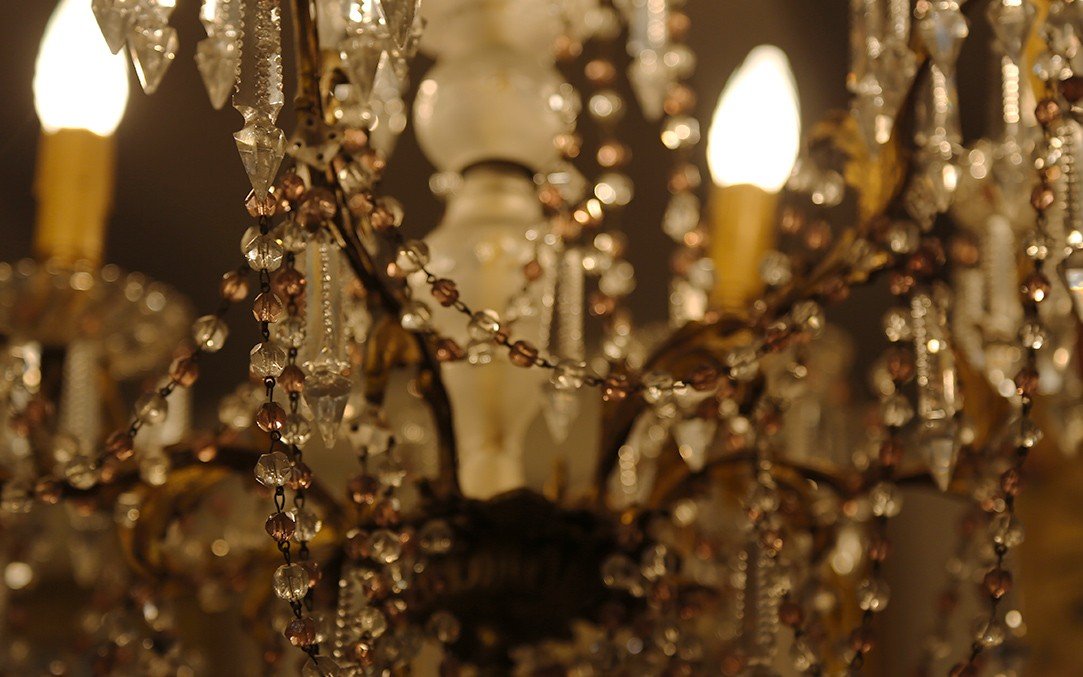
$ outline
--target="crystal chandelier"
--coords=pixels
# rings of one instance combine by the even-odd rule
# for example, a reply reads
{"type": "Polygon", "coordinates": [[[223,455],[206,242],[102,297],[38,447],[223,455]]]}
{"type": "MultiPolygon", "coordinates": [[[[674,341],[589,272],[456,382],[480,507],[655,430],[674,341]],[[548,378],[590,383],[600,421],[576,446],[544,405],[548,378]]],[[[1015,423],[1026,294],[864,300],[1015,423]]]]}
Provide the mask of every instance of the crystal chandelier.
{"type": "MultiPolygon", "coordinates": [[[[946,589],[909,582],[940,603],[919,667],[956,676],[1019,673],[1023,622],[1013,576],[1023,535],[1016,504],[1030,451],[1074,450],[1082,437],[1076,325],[1083,312],[1083,225],[1077,169],[1083,0],[864,0],[851,2],[850,107],[800,132],[796,87],[782,52],[760,46],[732,76],[707,132],[698,121],[686,0],[202,0],[195,61],[212,105],[241,113],[234,141],[252,192],[234,209],[241,257],[219,282],[220,306],[191,320],[186,302],[167,287],[99,263],[108,192],[70,171],[81,157],[106,158],[89,175],[108,182],[109,135],[119,122],[127,89],[97,90],[106,107],[89,117],[63,95],[87,83],[41,56],[36,84],[44,129],[36,260],[0,264],[0,548],[5,674],[402,674],[856,674],[876,659],[879,619],[893,597],[885,573],[905,486],[931,486],[968,506],[946,589]],[[636,194],[666,195],[661,229],[673,242],[667,323],[635,325],[626,304],[637,278],[624,253],[637,245],[636,194]],[[380,184],[407,120],[436,171],[427,187],[447,203],[443,221],[422,240],[406,236],[411,211],[380,184]],[[210,431],[189,430],[190,390],[231,335],[228,313],[249,307],[260,336],[210,431]],[[848,394],[852,345],[830,312],[856,288],[885,286],[891,299],[870,325],[887,345],[867,374],[876,401],[859,407],[848,394]],[[965,141],[960,124],[957,63],[973,25],[989,27],[996,133],[965,141]],[[663,185],[644,184],[620,121],[634,113],[656,125],[671,162],[663,185]],[[31,632],[58,604],[51,582],[63,579],[64,606],[81,608],[75,643],[31,632]],[[200,650],[209,631],[258,647],[252,662],[200,650]],[[977,587],[977,622],[958,600],[977,587]],[[412,68],[419,49],[436,63],[423,75],[412,68]],[[296,73],[283,75],[283,48],[293,45],[296,73]],[[281,120],[287,89],[294,96],[294,120],[281,120]],[[120,387],[134,378],[150,385],[139,395],[120,387]],[[578,92],[556,66],[577,71],[578,92]]],[[[92,15],[108,49],[94,69],[114,69],[127,57],[145,93],[159,89],[179,50],[172,0],[62,0],[50,27],[68,45],[92,15]]]]}

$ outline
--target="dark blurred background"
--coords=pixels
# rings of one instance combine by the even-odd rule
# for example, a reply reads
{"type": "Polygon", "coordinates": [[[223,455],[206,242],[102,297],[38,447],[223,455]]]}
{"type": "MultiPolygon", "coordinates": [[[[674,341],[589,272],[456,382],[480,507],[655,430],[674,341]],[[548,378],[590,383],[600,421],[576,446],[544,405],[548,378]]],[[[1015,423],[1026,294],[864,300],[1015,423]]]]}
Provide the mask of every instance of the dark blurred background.
{"type": "MultiPolygon", "coordinates": [[[[241,202],[249,189],[231,135],[242,123],[234,109],[212,110],[192,59],[195,44],[203,35],[195,0],[181,1],[172,21],[180,32],[181,49],[159,92],[147,98],[132,77],[132,97],[117,136],[118,177],[114,214],[110,224],[106,260],[170,284],[191,298],[198,310],[216,305],[218,276],[239,262],[238,240],[248,222],[241,202]]],[[[772,43],[787,51],[798,83],[803,120],[806,127],[847,102],[844,80],[848,60],[847,1],[737,0],[698,0],[687,4],[694,23],[690,41],[700,61],[693,83],[699,93],[698,115],[705,129],[727,77],[754,45],[772,43]]],[[[0,261],[30,256],[35,207],[32,187],[39,127],[33,108],[31,83],[38,44],[54,2],[4,2],[5,38],[0,44],[0,184],[0,261]]],[[[957,505],[930,492],[916,496],[893,529],[898,554],[889,566],[896,594],[887,615],[887,648],[875,654],[886,675],[910,674],[930,622],[933,596],[943,580],[943,564],[953,547],[957,505]]],[[[623,224],[633,244],[630,254],[640,281],[631,306],[642,322],[665,319],[670,242],[660,230],[667,152],[661,147],[655,126],[644,123],[634,113],[626,116],[622,130],[636,157],[630,171],[636,182],[635,204],[623,224]]],[[[438,223],[442,205],[428,191],[427,180],[432,171],[407,128],[391,161],[385,189],[406,205],[408,229],[420,236],[438,223]]],[[[830,317],[855,337],[858,356],[854,382],[863,398],[864,367],[879,351],[879,318],[885,296],[882,289],[860,290],[830,317]]],[[[198,395],[200,420],[209,423],[217,397],[243,378],[254,323],[241,319],[231,324],[238,336],[205,368],[198,395]]],[[[965,69],[961,84],[963,100],[980,101],[984,89],[996,87],[994,63],[965,69]]],[[[964,122],[971,138],[982,130],[985,112],[969,116],[964,107],[964,122]]],[[[982,60],[985,40],[979,37],[965,57],[975,63],[982,60]]],[[[422,57],[414,67],[415,84],[429,64],[422,57]]],[[[286,110],[280,122],[289,130],[291,114],[286,110]]],[[[968,627],[967,616],[958,616],[959,625],[968,627]]],[[[988,33],[975,24],[974,35],[988,33]]]]}

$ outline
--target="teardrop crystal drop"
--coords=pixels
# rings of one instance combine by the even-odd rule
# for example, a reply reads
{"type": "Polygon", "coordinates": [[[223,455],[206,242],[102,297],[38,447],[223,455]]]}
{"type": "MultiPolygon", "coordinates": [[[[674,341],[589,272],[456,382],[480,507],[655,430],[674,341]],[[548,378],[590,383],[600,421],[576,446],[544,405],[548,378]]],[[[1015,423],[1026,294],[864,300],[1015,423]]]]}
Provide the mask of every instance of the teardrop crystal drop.
{"type": "Polygon", "coordinates": [[[267,192],[274,180],[286,150],[286,140],[283,131],[265,120],[254,118],[249,120],[243,128],[234,134],[239,154],[254,191],[259,195],[267,192]]]}
{"type": "Polygon", "coordinates": [[[177,30],[165,25],[156,27],[137,27],[129,33],[128,42],[133,64],[144,93],[151,94],[156,91],[166,72],[175,59],[178,46],[177,30]]]}

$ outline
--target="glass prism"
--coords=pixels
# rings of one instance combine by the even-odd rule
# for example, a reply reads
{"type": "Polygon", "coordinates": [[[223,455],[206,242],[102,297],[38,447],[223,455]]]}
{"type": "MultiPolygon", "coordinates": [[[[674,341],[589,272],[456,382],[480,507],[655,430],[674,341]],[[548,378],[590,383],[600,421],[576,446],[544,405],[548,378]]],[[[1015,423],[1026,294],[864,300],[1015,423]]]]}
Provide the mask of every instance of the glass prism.
{"type": "Polygon", "coordinates": [[[421,0],[378,0],[379,6],[391,38],[399,49],[404,50],[408,48],[421,0]]]}
{"type": "Polygon", "coordinates": [[[313,420],[327,448],[333,447],[344,415],[351,388],[351,384],[348,378],[329,370],[319,370],[309,375],[305,381],[304,398],[312,412],[313,420]]]}
{"type": "Polygon", "coordinates": [[[158,27],[137,27],[130,32],[128,40],[132,61],[142,88],[148,95],[156,91],[166,72],[175,59],[178,46],[177,31],[165,25],[158,27]]]}
{"type": "Polygon", "coordinates": [[[672,74],[663,62],[659,54],[652,51],[644,51],[638,55],[628,69],[629,80],[644,117],[652,121],[658,120],[663,116],[665,98],[673,79],[672,74]]]}
{"type": "Polygon", "coordinates": [[[91,7],[107,45],[112,53],[117,54],[124,46],[134,17],[135,3],[131,0],[92,0],[91,7]]]}
{"type": "Polygon", "coordinates": [[[929,472],[938,488],[942,491],[947,491],[953,476],[958,457],[959,449],[954,422],[948,420],[925,424],[920,432],[920,446],[929,472]]]}
{"type": "Polygon", "coordinates": [[[339,46],[342,60],[348,76],[355,87],[360,105],[367,105],[372,93],[379,65],[384,51],[382,42],[370,34],[360,34],[348,37],[341,42],[339,46]]]}
{"type": "Polygon", "coordinates": [[[235,40],[224,37],[208,37],[197,44],[195,60],[212,105],[216,109],[223,108],[234,88],[240,70],[240,51],[235,40]]]}
{"type": "Polygon", "coordinates": [[[239,154],[254,191],[258,194],[266,193],[272,184],[285,153],[286,141],[283,131],[265,120],[252,119],[234,135],[239,154]]]}

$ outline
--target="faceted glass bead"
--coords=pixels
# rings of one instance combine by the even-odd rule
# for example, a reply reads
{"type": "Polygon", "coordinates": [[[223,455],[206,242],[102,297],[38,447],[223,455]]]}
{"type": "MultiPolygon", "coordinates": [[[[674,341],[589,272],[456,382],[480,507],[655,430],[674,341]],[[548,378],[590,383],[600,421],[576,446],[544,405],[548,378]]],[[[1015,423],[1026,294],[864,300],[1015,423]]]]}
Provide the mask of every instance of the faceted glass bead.
{"type": "Polygon", "coordinates": [[[304,343],[306,335],[306,324],[303,318],[296,316],[290,316],[275,324],[272,334],[276,343],[286,348],[300,348],[304,343]]]}
{"type": "Polygon", "coordinates": [[[143,394],[136,402],[134,410],[137,418],[150,425],[153,425],[164,421],[168,412],[168,403],[165,397],[156,391],[143,394]]]}
{"type": "Polygon", "coordinates": [[[285,424],[286,414],[284,408],[276,402],[264,402],[258,408],[255,420],[260,429],[265,432],[280,431],[285,424]]]}
{"type": "Polygon", "coordinates": [[[260,234],[246,243],[243,250],[244,257],[251,268],[258,271],[263,270],[272,271],[276,270],[281,266],[284,256],[284,251],[282,247],[273,236],[260,234]]]}
{"type": "Polygon", "coordinates": [[[634,268],[631,263],[624,261],[619,261],[603,274],[599,279],[598,288],[605,295],[617,298],[626,296],[634,290],[636,282],[634,268]]]}
{"type": "Polygon", "coordinates": [[[137,7],[133,0],[92,0],[91,7],[107,45],[112,53],[116,54],[124,47],[137,7]]]}
{"type": "Polygon", "coordinates": [[[886,609],[890,598],[890,589],[887,583],[883,580],[879,578],[869,578],[862,582],[858,590],[858,597],[860,608],[864,610],[875,612],[881,612],[886,609]]]}
{"type": "Polygon", "coordinates": [[[419,240],[411,240],[402,244],[397,250],[395,262],[397,267],[405,273],[410,273],[415,272],[428,265],[430,258],[430,252],[427,244],[419,240]]]}
{"type": "Polygon", "coordinates": [[[883,319],[883,328],[888,340],[893,342],[910,341],[913,337],[910,313],[906,310],[899,307],[888,309],[883,319]]]}
{"type": "Polygon", "coordinates": [[[66,463],[64,467],[64,475],[67,482],[77,489],[89,489],[96,485],[99,479],[99,474],[92,461],[89,457],[83,456],[77,456],[66,463]]]}
{"type": "Polygon", "coordinates": [[[373,638],[379,638],[387,631],[388,627],[387,619],[379,609],[369,606],[361,610],[357,615],[355,621],[357,629],[362,635],[373,638]]]}
{"type": "Polygon", "coordinates": [[[278,376],[286,365],[287,361],[287,355],[281,348],[269,341],[258,343],[250,352],[250,375],[261,379],[278,376]]]}
{"type": "Polygon", "coordinates": [[[665,576],[677,573],[678,563],[677,556],[666,546],[659,544],[646,550],[641,557],[640,569],[643,576],[648,580],[656,580],[665,576]]]}
{"type": "Polygon", "coordinates": [[[228,327],[225,322],[215,315],[206,315],[195,320],[192,326],[192,334],[194,342],[197,348],[205,352],[212,353],[219,351],[223,346],[228,336],[228,327]]]}
{"type": "Polygon", "coordinates": [[[273,575],[273,590],[278,597],[287,601],[299,601],[303,599],[309,590],[310,578],[309,572],[300,564],[286,564],[278,567],[273,575]]]}
{"type": "Polygon", "coordinates": [[[292,462],[281,450],[269,453],[262,454],[257,461],[254,471],[255,477],[260,484],[269,487],[285,486],[289,482],[292,472],[292,462]]]}
{"type": "Polygon", "coordinates": [[[1041,428],[1030,418],[1025,418],[1021,420],[1015,434],[1015,443],[1017,447],[1026,448],[1032,448],[1042,439],[1043,435],[1041,428]]]}
{"type": "Polygon", "coordinates": [[[914,414],[914,409],[908,398],[899,393],[895,393],[885,398],[881,404],[881,413],[883,420],[886,425],[897,427],[902,427],[912,419],[914,414]]]}
{"type": "Polygon", "coordinates": [[[990,535],[995,543],[1009,548],[1016,548],[1024,542],[1024,531],[1021,522],[1015,517],[1006,512],[1001,512],[991,519],[989,525],[990,535]]]}
{"type": "Polygon", "coordinates": [[[459,300],[460,294],[454,281],[447,279],[439,279],[432,283],[431,292],[442,306],[449,307],[459,300]]]}
{"type": "Polygon", "coordinates": [[[665,122],[661,134],[662,143],[670,150],[676,150],[688,148],[699,143],[701,134],[698,120],[690,116],[680,115],[668,117],[665,122]]]}
{"type": "Polygon", "coordinates": [[[594,190],[595,195],[604,205],[621,207],[629,204],[634,196],[634,185],[630,177],[622,173],[608,172],[598,177],[594,190]]]}
{"type": "Polygon", "coordinates": [[[176,57],[178,46],[177,31],[167,25],[145,25],[136,27],[128,33],[128,43],[133,65],[142,88],[147,95],[156,91],[165,73],[176,57]]]}
{"type": "Polygon", "coordinates": [[[426,523],[420,530],[418,534],[418,545],[422,552],[431,555],[440,555],[449,552],[453,545],[453,533],[448,523],[443,520],[433,520],[426,523]]]}
{"type": "Polygon", "coordinates": [[[790,257],[782,251],[776,250],[766,252],[759,266],[760,279],[769,286],[780,286],[789,283],[792,278],[792,269],[790,257]]]}
{"type": "Polygon", "coordinates": [[[276,230],[276,237],[281,243],[284,249],[289,252],[297,254],[303,252],[307,246],[308,236],[303,226],[299,224],[295,218],[287,218],[276,230]]]}
{"type": "Polygon", "coordinates": [[[685,236],[692,231],[699,225],[701,217],[701,202],[695,194],[690,192],[683,192],[673,195],[668,204],[663,219],[663,231],[676,242],[683,242],[685,236]]]}
{"type": "Polygon", "coordinates": [[[280,297],[273,292],[261,292],[255,299],[253,303],[253,315],[258,322],[275,322],[280,319],[285,311],[285,306],[280,297]]]}
{"type": "Polygon", "coordinates": [[[282,439],[285,443],[299,447],[304,447],[311,438],[312,430],[308,420],[302,415],[298,413],[291,413],[287,418],[281,431],[282,439]]]}
{"type": "Polygon", "coordinates": [[[372,559],[383,564],[388,564],[399,559],[402,552],[402,544],[397,534],[387,529],[380,529],[375,531],[370,535],[369,542],[369,549],[372,559]]]}
{"type": "Polygon", "coordinates": [[[432,316],[431,311],[427,305],[418,301],[409,301],[403,305],[400,316],[400,322],[402,327],[409,331],[426,331],[430,329],[432,316]]]}
{"type": "Polygon", "coordinates": [[[1040,322],[1034,321],[1027,321],[1022,327],[1020,331],[1020,338],[1025,348],[1037,350],[1040,349],[1048,342],[1049,337],[1047,332],[1040,322]]]}
{"type": "Polygon", "coordinates": [[[626,556],[618,553],[609,556],[602,564],[601,571],[603,583],[608,587],[616,589],[628,589],[637,583],[640,573],[638,568],[633,561],[626,556]]]}
{"type": "Polygon", "coordinates": [[[450,613],[446,611],[440,610],[435,612],[431,615],[426,623],[426,629],[428,633],[439,641],[445,644],[450,644],[456,642],[459,637],[461,629],[461,625],[458,620],[450,613]]]}
{"type": "Polygon", "coordinates": [[[550,379],[551,384],[558,390],[565,391],[574,391],[582,388],[585,382],[586,374],[586,367],[585,363],[574,360],[568,360],[566,359],[559,362],[553,372],[550,379]]]}
{"type": "Polygon", "coordinates": [[[1003,622],[998,619],[986,619],[978,622],[975,634],[975,639],[977,643],[986,648],[993,648],[1001,645],[1004,641],[1007,635],[1007,629],[1003,622]]]}
{"type": "Polygon", "coordinates": [[[614,90],[601,90],[591,96],[588,101],[588,110],[593,120],[606,124],[615,124],[623,118],[625,111],[624,99],[614,90]]]}
{"type": "Polygon", "coordinates": [[[312,541],[322,528],[322,521],[318,515],[313,511],[308,509],[293,510],[292,513],[295,523],[294,539],[300,542],[312,541]]]}
{"type": "Polygon", "coordinates": [[[500,322],[498,314],[492,310],[486,309],[473,313],[467,327],[470,338],[474,341],[493,341],[500,330],[500,322]]]}
{"type": "Polygon", "coordinates": [[[272,185],[286,150],[286,140],[283,131],[268,121],[254,117],[247,121],[244,127],[234,134],[237,149],[253,189],[258,194],[266,193],[272,185]]]}
{"type": "Polygon", "coordinates": [[[869,498],[871,509],[874,515],[880,517],[894,517],[900,512],[902,505],[902,497],[894,484],[887,482],[878,482],[869,492],[869,498]]]}
{"type": "Polygon", "coordinates": [[[345,677],[347,673],[343,670],[335,660],[327,656],[315,656],[310,660],[306,660],[302,668],[302,677],[345,677]]]}

